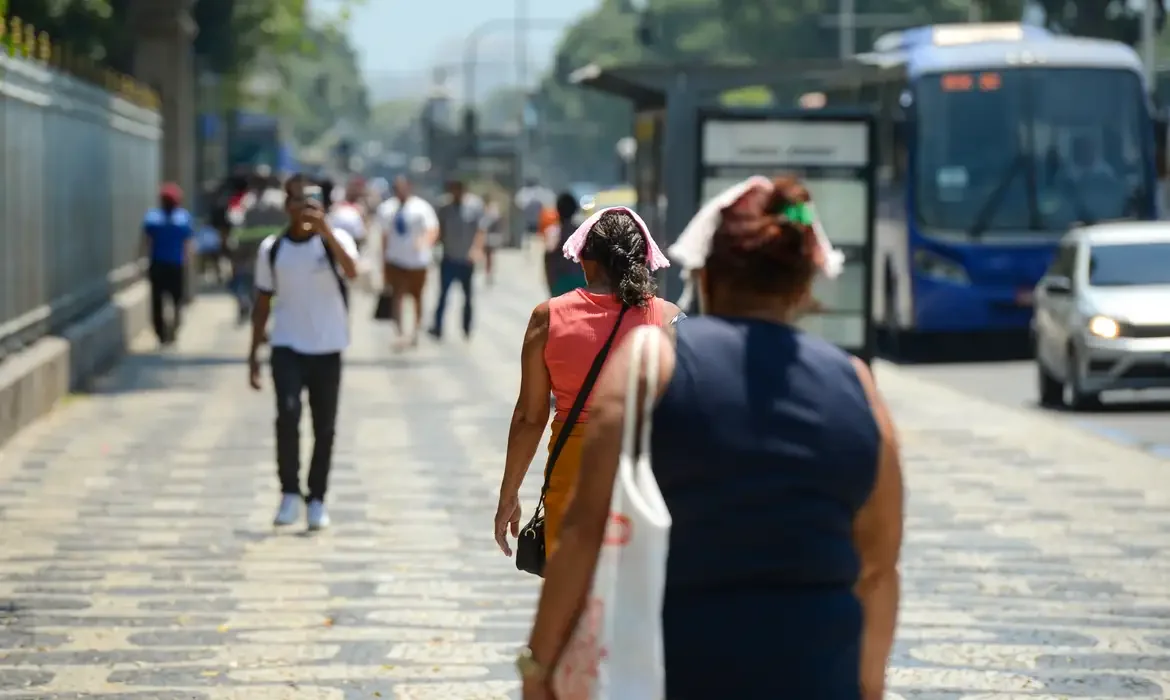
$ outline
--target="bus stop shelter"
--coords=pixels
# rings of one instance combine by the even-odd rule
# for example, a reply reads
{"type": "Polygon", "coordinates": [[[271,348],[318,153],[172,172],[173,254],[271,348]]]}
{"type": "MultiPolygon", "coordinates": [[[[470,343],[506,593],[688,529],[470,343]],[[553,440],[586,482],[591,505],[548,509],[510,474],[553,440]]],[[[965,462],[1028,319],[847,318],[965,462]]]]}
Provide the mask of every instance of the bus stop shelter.
{"type": "MultiPolygon", "coordinates": [[[[664,247],[669,245],[681,232],[699,205],[696,177],[699,166],[695,144],[699,134],[700,111],[719,109],[719,96],[728,91],[749,86],[767,86],[784,106],[794,106],[800,93],[822,89],[827,82],[862,76],[863,72],[876,69],[861,63],[814,59],[788,61],[778,64],[686,64],[664,65],[642,64],[608,67],[591,64],[574,71],[569,78],[571,84],[624,98],[631,103],[635,114],[634,134],[638,144],[634,170],[639,212],[645,217],[664,247]]],[[[676,299],[683,287],[676,270],[671,270],[665,281],[663,293],[676,299]]]]}
{"type": "MultiPolygon", "coordinates": [[[[816,201],[822,202],[824,225],[838,231],[846,258],[846,274],[814,291],[829,303],[803,320],[801,325],[867,360],[874,352],[871,304],[877,142],[873,114],[864,110],[853,111],[801,109],[797,106],[800,94],[823,90],[827,85],[865,78],[869,70],[880,71],[880,67],[836,61],[795,61],[776,66],[629,66],[610,68],[590,65],[570,76],[574,84],[628,99],[634,108],[634,136],[637,142],[633,182],[638,195],[638,209],[665,248],[677,238],[703,200],[752,173],[793,172],[804,178],[816,201]],[[746,86],[765,86],[773,92],[774,105],[756,108],[729,107],[720,104],[720,94],[746,86]]],[[[662,283],[663,296],[677,301],[684,286],[678,269],[671,268],[662,283]]]]}

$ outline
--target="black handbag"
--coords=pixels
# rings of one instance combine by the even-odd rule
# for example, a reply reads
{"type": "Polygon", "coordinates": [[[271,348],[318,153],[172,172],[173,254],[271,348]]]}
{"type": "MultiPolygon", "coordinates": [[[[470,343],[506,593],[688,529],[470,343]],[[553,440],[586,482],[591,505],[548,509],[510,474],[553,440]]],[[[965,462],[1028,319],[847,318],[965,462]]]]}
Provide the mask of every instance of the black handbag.
{"type": "Polygon", "coordinates": [[[532,518],[518,533],[515,564],[519,570],[542,577],[546,561],[544,504],[552,472],[573,428],[576,424],[615,340],[618,330],[629,307],[624,304],[609,336],[595,358],[569,411],[549,455],[544,472],[544,479],[539,500],[532,518]]]}
{"type": "Polygon", "coordinates": [[[382,293],[378,299],[374,314],[374,320],[393,320],[393,307],[391,294],[387,293],[382,293]]]}

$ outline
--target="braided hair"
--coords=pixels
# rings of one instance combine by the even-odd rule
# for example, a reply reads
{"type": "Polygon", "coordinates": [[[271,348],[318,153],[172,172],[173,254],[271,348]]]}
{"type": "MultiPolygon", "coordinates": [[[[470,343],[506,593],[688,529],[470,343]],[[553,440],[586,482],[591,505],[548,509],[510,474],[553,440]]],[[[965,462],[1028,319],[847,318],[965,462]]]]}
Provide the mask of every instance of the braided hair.
{"type": "Polygon", "coordinates": [[[649,269],[647,262],[648,249],[645,235],[637,222],[628,213],[620,211],[604,212],[588,234],[581,255],[581,259],[595,262],[603,269],[621,302],[631,307],[645,307],[657,291],[656,282],[649,269]]]}

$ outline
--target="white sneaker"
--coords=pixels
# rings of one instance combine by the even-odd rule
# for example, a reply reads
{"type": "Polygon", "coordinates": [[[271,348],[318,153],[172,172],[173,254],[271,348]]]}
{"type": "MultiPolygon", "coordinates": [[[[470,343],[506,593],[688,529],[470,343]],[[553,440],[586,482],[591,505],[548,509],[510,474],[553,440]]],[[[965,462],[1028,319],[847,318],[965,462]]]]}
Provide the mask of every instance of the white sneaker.
{"type": "Polygon", "coordinates": [[[322,501],[318,500],[313,500],[308,503],[307,515],[308,527],[309,530],[319,530],[329,526],[330,522],[330,518],[322,501]]]}
{"type": "Polygon", "coordinates": [[[293,524],[299,521],[302,498],[297,494],[283,494],[278,511],[274,519],[274,526],[284,526],[293,524]]]}

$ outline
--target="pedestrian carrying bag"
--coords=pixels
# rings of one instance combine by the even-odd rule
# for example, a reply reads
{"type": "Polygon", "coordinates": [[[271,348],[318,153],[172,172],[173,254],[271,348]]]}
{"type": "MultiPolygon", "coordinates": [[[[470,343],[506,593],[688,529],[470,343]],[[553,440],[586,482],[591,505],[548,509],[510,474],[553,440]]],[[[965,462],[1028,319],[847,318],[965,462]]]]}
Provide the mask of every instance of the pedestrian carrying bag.
{"type": "Polygon", "coordinates": [[[544,503],[550,484],[550,479],[557,460],[576,424],[615,340],[619,328],[629,307],[623,304],[609,336],[596,356],[568,413],[546,463],[540,497],[532,518],[518,534],[515,564],[519,570],[542,577],[546,560],[544,503]]]}
{"type": "Polygon", "coordinates": [[[659,378],[659,348],[662,332],[653,326],[635,329],[626,396],[621,454],[612,492],[609,518],[590,590],[576,626],[552,674],[552,688],[558,700],[665,700],[665,673],[661,610],[663,602],[671,517],[651,469],[650,434],[659,378]],[[643,366],[646,390],[640,406],[637,398],[643,366]]]}

